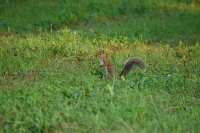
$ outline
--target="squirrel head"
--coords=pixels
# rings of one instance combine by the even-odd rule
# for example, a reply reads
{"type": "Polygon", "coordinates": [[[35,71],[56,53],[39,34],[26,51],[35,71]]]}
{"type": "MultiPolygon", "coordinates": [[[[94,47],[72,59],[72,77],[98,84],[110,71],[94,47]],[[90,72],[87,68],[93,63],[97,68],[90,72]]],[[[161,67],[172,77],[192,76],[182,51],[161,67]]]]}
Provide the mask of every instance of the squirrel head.
{"type": "Polygon", "coordinates": [[[104,50],[101,50],[97,52],[96,56],[99,60],[101,66],[105,65],[105,59],[107,59],[107,58],[106,54],[104,50]]]}

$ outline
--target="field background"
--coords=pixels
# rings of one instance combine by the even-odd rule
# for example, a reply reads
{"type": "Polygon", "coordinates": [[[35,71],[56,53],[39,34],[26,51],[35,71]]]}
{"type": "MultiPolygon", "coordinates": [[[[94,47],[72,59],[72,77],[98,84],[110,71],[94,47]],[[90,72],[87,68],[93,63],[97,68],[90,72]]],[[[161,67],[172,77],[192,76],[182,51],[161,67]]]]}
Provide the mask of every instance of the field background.
{"type": "Polygon", "coordinates": [[[200,132],[200,48],[199,44],[200,40],[200,0],[100,0],[32,0],[0,0],[0,133],[25,133],[29,132],[33,133],[94,132],[106,133],[115,132],[128,132],[132,133],[137,132],[200,132]],[[139,57],[144,60],[147,66],[146,71],[137,70],[130,73],[126,79],[115,78],[111,80],[102,79],[102,72],[95,54],[100,48],[111,54],[112,60],[117,72],[119,72],[129,57],[139,57]]]}

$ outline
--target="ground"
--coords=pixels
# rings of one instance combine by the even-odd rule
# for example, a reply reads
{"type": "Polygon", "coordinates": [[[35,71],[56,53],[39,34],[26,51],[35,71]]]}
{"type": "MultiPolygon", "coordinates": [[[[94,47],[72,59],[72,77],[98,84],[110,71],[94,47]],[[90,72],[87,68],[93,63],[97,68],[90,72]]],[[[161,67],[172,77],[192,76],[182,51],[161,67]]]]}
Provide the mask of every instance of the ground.
{"type": "Polygon", "coordinates": [[[200,48],[199,44],[200,34],[200,8],[198,0],[173,1],[171,0],[148,0],[150,1],[129,0],[119,1],[103,0],[100,2],[96,0],[89,0],[82,2],[75,0],[71,1],[61,0],[57,2],[49,0],[40,1],[34,0],[16,0],[12,2],[8,0],[0,3],[0,132],[45,132],[49,133],[66,132],[181,132],[199,132],[200,118],[200,48]],[[129,74],[125,79],[117,77],[112,80],[108,80],[102,77],[102,72],[96,54],[99,49],[104,49],[111,56],[113,63],[116,68],[116,74],[120,72],[125,62],[132,57],[140,57],[146,64],[146,71],[139,70],[139,68],[129,74]]]}

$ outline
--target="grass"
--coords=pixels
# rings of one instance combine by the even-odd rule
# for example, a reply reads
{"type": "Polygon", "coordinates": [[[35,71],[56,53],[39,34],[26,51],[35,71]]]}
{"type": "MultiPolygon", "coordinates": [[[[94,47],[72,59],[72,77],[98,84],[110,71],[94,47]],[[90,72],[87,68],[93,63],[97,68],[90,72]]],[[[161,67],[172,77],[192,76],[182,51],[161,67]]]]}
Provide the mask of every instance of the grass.
{"type": "Polygon", "coordinates": [[[140,3],[137,0],[133,2],[128,0],[123,2],[117,1],[103,1],[101,2],[89,0],[76,6],[77,3],[71,2],[70,8],[64,8],[70,4],[62,0],[57,3],[50,1],[40,1],[36,4],[33,0],[25,1],[16,1],[12,3],[8,0],[0,6],[0,26],[0,111],[0,132],[81,132],[199,132],[200,119],[200,92],[199,88],[200,84],[200,51],[199,40],[200,34],[199,29],[199,5],[194,1],[186,1],[182,2],[176,1],[151,1],[140,3]],[[147,63],[147,70],[144,72],[138,69],[130,73],[126,79],[116,78],[112,80],[101,79],[102,73],[95,55],[99,49],[104,49],[110,53],[117,72],[119,72],[128,58],[134,56],[142,58],[147,63]],[[112,11],[109,7],[113,7],[112,11]]]}
{"type": "Polygon", "coordinates": [[[30,0],[21,2],[19,1],[12,2],[8,1],[2,2],[1,10],[0,19],[0,28],[4,31],[13,31],[18,33],[22,33],[32,31],[37,32],[43,30],[52,30],[60,28],[67,25],[73,27],[77,30],[82,30],[88,35],[93,36],[97,35],[94,33],[103,34],[107,36],[115,37],[124,36],[129,38],[129,40],[134,41],[141,37],[144,40],[156,42],[160,41],[168,43],[172,45],[177,44],[181,41],[192,44],[199,40],[200,32],[199,33],[200,21],[199,17],[200,11],[199,6],[195,0],[176,1],[168,0],[169,1],[157,0],[142,1],[136,0],[133,1],[127,0],[122,1],[118,0],[111,1],[103,0],[100,2],[96,0],[91,0],[74,2],[65,0],[53,1],[37,1],[30,0]],[[13,10],[7,10],[7,8],[11,9],[13,10]]]}

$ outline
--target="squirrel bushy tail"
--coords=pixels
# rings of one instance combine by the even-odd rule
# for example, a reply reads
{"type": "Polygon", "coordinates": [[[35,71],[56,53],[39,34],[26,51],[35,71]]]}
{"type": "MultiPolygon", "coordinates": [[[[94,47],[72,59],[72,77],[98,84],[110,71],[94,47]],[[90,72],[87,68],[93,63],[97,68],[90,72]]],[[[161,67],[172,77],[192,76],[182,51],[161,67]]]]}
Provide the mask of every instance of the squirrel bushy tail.
{"type": "Polygon", "coordinates": [[[119,75],[120,77],[123,76],[125,77],[131,70],[135,68],[135,66],[138,66],[139,68],[144,70],[145,68],[145,64],[141,59],[137,58],[132,58],[131,60],[130,58],[128,62],[127,62],[119,75]]]}
{"type": "MultiPolygon", "coordinates": [[[[113,76],[115,71],[113,66],[111,60],[104,51],[101,51],[97,53],[98,59],[99,57],[100,65],[104,67],[105,71],[105,74],[107,78],[111,79],[113,76]]],[[[143,69],[145,69],[145,64],[141,59],[137,58],[132,58],[127,61],[129,62],[127,62],[119,75],[120,77],[122,76],[126,77],[129,72],[137,66],[141,69],[145,70],[143,69]]]]}

